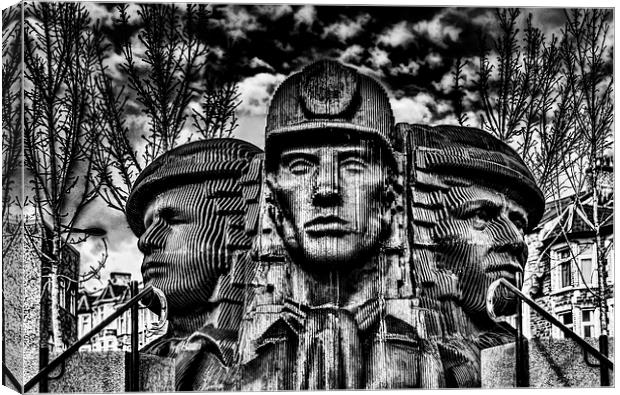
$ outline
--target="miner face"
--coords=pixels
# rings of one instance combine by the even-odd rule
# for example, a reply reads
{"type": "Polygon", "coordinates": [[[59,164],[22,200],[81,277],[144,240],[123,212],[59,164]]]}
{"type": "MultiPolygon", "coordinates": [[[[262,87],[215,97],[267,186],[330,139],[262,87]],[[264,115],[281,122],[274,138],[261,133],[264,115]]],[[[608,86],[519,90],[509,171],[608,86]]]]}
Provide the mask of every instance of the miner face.
{"type": "Polygon", "coordinates": [[[338,142],[290,144],[280,151],[273,188],[284,219],[284,227],[288,228],[284,241],[291,254],[301,258],[302,263],[316,270],[335,270],[365,262],[378,247],[388,225],[384,219],[384,193],[388,173],[380,146],[371,140],[357,140],[353,142],[338,142]]]}
{"type": "Polygon", "coordinates": [[[465,311],[475,314],[485,311],[485,302],[486,292],[491,283],[500,278],[504,278],[514,284],[516,272],[522,272],[527,258],[527,249],[524,239],[524,232],[527,227],[527,214],[523,207],[496,190],[479,185],[463,187],[451,187],[445,198],[448,203],[447,217],[437,225],[438,247],[438,266],[450,270],[457,275],[462,296],[462,301],[465,311]]]}
{"type": "Polygon", "coordinates": [[[184,309],[203,306],[208,301],[217,280],[217,270],[224,261],[224,219],[216,215],[214,200],[206,198],[205,184],[187,184],[163,191],[154,197],[148,205],[144,217],[145,232],[139,237],[138,246],[144,257],[142,271],[144,282],[162,290],[166,296],[171,309],[184,309]]]}

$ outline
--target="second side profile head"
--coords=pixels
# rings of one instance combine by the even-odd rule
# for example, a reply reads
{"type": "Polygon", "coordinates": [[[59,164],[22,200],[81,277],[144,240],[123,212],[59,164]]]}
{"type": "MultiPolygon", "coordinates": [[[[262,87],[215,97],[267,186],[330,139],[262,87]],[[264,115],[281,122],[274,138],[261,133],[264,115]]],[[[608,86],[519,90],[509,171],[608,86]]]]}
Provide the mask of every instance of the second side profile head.
{"type": "Polygon", "coordinates": [[[430,174],[439,178],[443,186],[441,193],[442,212],[434,228],[434,238],[436,245],[437,268],[450,269],[458,278],[462,305],[465,311],[472,314],[484,313],[486,292],[491,283],[501,277],[514,283],[516,273],[522,273],[527,259],[527,247],[525,241],[525,233],[537,224],[544,210],[544,198],[531,173],[515,151],[507,145],[484,131],[478,129],[452,126],[441,126],[433,127],[419,126],[415,134],[417,154],[430,174]]]}
{"type": "Polygon", "coordinates": [[[238,181],[254,155],[261,151],[250,143],[234,139],[214,139],[189,143],[173,149],[159,157],[142,171],[134,184],[126,206],[127,219],[132,230],[139,237],[138,246],[144,257],[141,269],[145,284],[150,284],[162,290],[167,298],[171,320],[177,315],[190,314],[196,309],[207,306],[218,277],[227,270],[225,213],[219,207],[222,197],[240,195],[238,181]]]}

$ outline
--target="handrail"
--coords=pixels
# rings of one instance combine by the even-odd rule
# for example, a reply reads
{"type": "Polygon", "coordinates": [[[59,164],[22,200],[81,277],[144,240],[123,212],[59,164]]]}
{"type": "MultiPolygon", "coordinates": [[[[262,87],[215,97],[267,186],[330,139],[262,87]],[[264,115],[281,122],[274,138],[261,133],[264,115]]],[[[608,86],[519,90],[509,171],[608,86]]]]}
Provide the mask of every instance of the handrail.
{"type": "MultiPolygon", "coordinates": [[[[6,365],[3,360],[2,365],[3,376],[4,376],[8,377],[10,382],[17,388],[18,392],[22,393],[22,388],[21,384],[6,365]]],[[[3,385],[5,384],[3,381],[3,385]]]]}
{"type": "Polygon", "coordinates": [[[126,311],[138,303],[141,299],[150,294],[155,293],[159,297],[160,290],[156,289],[151,285],[145,287],[127,302],[121,306],[113,313],[107,317],[81,338],[68,348],[41,370],[31,379],[24,385],[24,392],[28,392],[35,385],[50,372],[62,363],[78,350],[82,345],[86,344],[89,340],[126,311]]]}
{"type": "Polygon", "coordinates": [[[496,288],[500,285],[504,286],[552,324],[556,326],[568,337],[573,340],[586,351],[591,354],[610,369],[613,370],[614,365],[612,361],[598,350],[587,342],[581,337],[566,326],[550,313],[540,306],[534,301],[505,279],[501,278],[491,284],[487,293],[487,311],[492,319],[497,320],[497,318],[493,310],[492,299],[496,288]]]}

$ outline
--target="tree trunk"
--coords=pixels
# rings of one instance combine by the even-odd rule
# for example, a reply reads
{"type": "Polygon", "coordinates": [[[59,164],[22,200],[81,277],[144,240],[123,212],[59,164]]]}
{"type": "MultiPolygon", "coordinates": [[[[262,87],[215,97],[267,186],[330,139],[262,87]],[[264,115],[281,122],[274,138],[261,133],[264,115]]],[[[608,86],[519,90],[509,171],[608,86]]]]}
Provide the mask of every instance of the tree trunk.
{"type": "MultiPolygon", "coordinates": [[[[58,279],[58,269],[60,264],[62,264],[62,254],[60,246],[61,240],[59,233],[54,230],[53,241],[53,250],[51,255],[52,259],[49,276],[50,286],[50,314],[49,318],[51,323],[53,342],[53,349],[52,351],[57,353],[63,350],[64,346],[60,322],[59,300],[58,279]]],[[[61,228],[55,226],[58,230],[61,228]]]]}
{"type": "Polygon", "coordinates": [[[598,209],[599,203],[599,194],[598,175],[599,169],[595,159],[594,162],[591,175],[591,184],[593,195],[593,222],[595,234],[597,266],[598,282],[598,294],[600,309],[600,334],[608,336],[608,308],[606,295],[607,281],[607,270],[605,249],[601,235],[598,209]]]}

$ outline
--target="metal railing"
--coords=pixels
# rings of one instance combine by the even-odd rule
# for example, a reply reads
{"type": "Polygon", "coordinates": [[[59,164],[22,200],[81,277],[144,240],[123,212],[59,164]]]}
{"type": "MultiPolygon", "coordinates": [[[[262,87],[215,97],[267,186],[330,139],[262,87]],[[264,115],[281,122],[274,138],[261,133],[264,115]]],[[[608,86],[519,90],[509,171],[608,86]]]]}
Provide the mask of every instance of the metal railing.
{"type": "MultiPolygon", "coordinates": [[[[487,292],[487,311],[492,319],[497,320],[494,310],[493,301],[496,289],[501,285],[517,296],[519,300],[517,311],[517,337],[515,346],[516,372],[517,386],[522,387],[529,386],[529,368],[527,364],[526,346],[523,344],[527,341],[522,334],[522,318],[521,301],[525,303],[549,322],[560,329],[564,333],[566,337],[576,342],[586,354],[586,363],[588,353],[600,361],[601,374],[601,386],[610,386],[610,380],[609,370],[613,370],[614,365],[607,355],[602,353],[590,344],[583,338],[574,332],[555,317],[522,292],[516,287],[505,279],[501,278],[492,283],[487,292]]],[[[608,340],[602,335],[599,339],[601,345],[608,340]]],[[[520,283],[519,278],[516,283],[520,283]]]]}
{"type": "Polygon", "coordinates": [[[138,303],[144,298],[153,294],[158,298],[161,304],[160,320],[155,326],[160,328],[163,327],[166,317],[166,303],[164,295],[162,291],[150,285],[137,292],[138,288],[137,280],[130,283],[131,299],[121,306],[63,352],[50,362],[25,384],[23,390],[27,392],[40,382],[46,382],[48,377],[49,373],[62,364],[64,372],[64,362],[75,353],[93,337],[129,309],[131,309],[131,319],[132,323],[131,340],[131,357],[129,363],[128,372],[129,378],[127,391],[139,391],[139,360],[138,317],[139,307],[138,303]]]}

